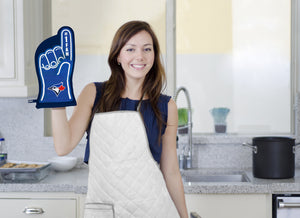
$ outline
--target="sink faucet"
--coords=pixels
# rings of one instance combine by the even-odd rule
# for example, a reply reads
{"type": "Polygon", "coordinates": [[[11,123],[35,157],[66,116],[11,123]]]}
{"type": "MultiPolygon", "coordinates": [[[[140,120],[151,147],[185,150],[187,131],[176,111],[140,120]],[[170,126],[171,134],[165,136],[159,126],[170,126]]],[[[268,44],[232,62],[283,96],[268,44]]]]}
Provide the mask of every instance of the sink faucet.
{"type": "Polygon", "coordinates": [[[188,168],[192,168],[192,112],[191,105],[190,96],[186,88],[184,87],[182,87],[178,88],[175,94],[174,100],[175,102],[176,103],[178,95],[182,90],[184,93],[187,101],[188,107],[188,124],[182,127],[178,127],[178,130],[185,128],[187,128],[188,140],[189,149],[187,155],[184,155],[183,160],[181,156],[180,158],[179,156],[179,165],[181,169],[188,168]],[[183,161],[183,164],[180,163],[183,161]]]}

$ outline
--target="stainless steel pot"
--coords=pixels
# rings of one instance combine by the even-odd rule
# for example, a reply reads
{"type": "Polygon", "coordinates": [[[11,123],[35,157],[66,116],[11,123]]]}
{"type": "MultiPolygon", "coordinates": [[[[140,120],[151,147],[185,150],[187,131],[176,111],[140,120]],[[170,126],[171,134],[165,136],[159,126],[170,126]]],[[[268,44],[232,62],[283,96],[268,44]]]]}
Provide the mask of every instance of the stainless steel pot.
{"type": "Polygon", "coordinates": [[[271,179],[280,179],[293,178],[295,173],[295,153],[296,147],[299,143],[295,145],[295,139],[287,137],[272,137],[254,137],[252,140],[252,144],[247,143],[243,143],[244,147],[245,146],[251,147],[253,152],[253,176],[258,178],[271,179]]]}

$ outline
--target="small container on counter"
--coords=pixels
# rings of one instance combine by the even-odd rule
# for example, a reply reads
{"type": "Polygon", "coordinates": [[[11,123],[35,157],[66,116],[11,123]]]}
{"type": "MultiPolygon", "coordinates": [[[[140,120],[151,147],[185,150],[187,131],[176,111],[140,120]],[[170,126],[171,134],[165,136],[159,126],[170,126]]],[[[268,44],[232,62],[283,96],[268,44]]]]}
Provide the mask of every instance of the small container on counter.
{"type": "Polygon", "coordinates": [[[0,162],[7,160],[7,147],[5,143],[5,139],[4,138],[0,138],[0,162]]]}
{"type": "Polygon", "coordinates": [[[213,118],[215,130],[215,133],[226,133],[227,131],[227,125],[226,120],[227,116],[230,111],[230,109],[225,107],[219,107],[217,108],[212,108],[210,111],[211,114],[213,118]]]}

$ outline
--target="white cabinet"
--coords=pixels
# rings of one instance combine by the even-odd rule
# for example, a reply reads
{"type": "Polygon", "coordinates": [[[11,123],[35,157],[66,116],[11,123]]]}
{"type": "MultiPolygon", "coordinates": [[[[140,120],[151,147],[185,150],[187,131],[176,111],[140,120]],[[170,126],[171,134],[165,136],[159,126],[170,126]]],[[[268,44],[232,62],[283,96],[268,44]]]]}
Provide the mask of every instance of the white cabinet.
{"type": "Polygon", "coordinates": [[[36,96],[38,91],[38,85],[37,78],[35,73],[34,58],[35,51],[40,42],[47,36],[51,34],[51,5],[49,0],[42,1],[28,0],[0,0],[0,27],[1,31],[0,38],[0,97],[21,97],[36,96]]]}
{"type": "MultiPolygon", "coordinates": [[[[82,194],[54,192],[6,192],[8,193],[2,192],[0,195],[0,207],[1,217],[10,218],[36,217],[51,218],[83,218],[84,206],[86,195],[82,194]],[[26,209],[28,213],[32,212],[32,214],[26,214],[26,209]]],[[[272,216],[271,194],[185,194],[187,206],[189,212],[196,212],[203,218],[267,218],[271,218],[272,216]]]]}
{"type": "Polygon", "coordinates": [[[271,195],[263,194],[186,194],[186,199],[187,207],[189,212],[196,212],[203,218],[255,218],[271,218],[271,195]]]}
{"type": "Polygon", "coordinates": [[[27,217],[31,215],[35,217],[60,218],[76,218],[76,199],[54,199],[48,200],[50,199],[39,198],[41,199],[0,199],[1,214],[5,214],[5,218],[23,218],[27,217]]]}
{"type": "Polygon", "coordinates": [[[84,210],[85,206],[86,194],[81,194],[83,195],[79,195],[79,202],[78,206],[79,218],[84,218],[84,210]]]}
{"type": "Polygon", "coordinates": [[[80,212],[77,205],[79,205],[80,199],[76,194],[72,193],[46,193],[48,192],[40,193],[31,193],[0,193],[0,209],[1,217],[10,218],[23,218],[33,217],[37,218],[41,217],[46,218],[79,218],[80,216],[78,215],[80,212]]]}
{"type": "Polygon", "coordinates": [[[0,0],[0,15],[1,13],[0,26],[1,33],[0,40],[0,78],[5,79],[10,79],[14,78],[14,51],[14,42],[13,38],[14,34],[14,13],[13,15],[14,6],[13,1],[4,0],[0,0]]]}

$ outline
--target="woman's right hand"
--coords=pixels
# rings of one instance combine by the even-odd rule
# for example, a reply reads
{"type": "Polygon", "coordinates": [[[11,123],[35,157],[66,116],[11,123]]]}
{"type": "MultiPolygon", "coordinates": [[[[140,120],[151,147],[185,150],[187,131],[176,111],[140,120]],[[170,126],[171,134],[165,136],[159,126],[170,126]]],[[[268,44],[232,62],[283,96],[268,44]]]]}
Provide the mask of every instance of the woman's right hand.
{"type": "Polygon", "coordinates": [[[77,105],[74,110],[70,119],[68,120],[65,108],[52,108],[51,112],[52,122],[52,131],[55,149],[58,155],[65,155],[71,152],[81,140],[84,134],[89,123],[92,110],[96,94],[96,88],[94,83],[89,83],[91,84],[86,85],[80,94],[77,100],[77,105]]]}

